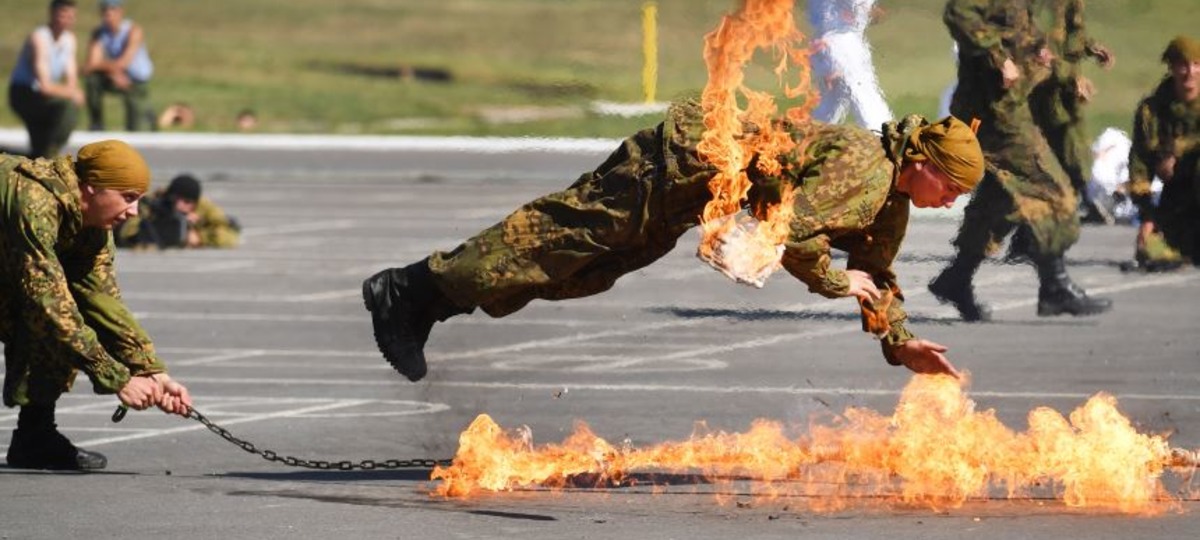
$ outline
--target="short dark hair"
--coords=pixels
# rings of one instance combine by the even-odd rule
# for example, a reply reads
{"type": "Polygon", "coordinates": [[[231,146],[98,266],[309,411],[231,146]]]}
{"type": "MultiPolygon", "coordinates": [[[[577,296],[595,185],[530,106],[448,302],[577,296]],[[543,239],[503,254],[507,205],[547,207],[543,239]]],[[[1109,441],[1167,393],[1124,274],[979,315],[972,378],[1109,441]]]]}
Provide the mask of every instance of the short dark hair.
{"type": "Polygon", "coordinates": [[[190,174],[185,173],[179,175],[172,179],[166,191],[167,196],[192,202],[197,202],[201,196],[202,188],[199,180],[190,174]]]}
{"type": "Polygon", "coordinates": [[[60,9],[69,8],[76,8],[78,3],[74,0],[51,0],[49,7],[50,11],[55,11],[60,9]]]}

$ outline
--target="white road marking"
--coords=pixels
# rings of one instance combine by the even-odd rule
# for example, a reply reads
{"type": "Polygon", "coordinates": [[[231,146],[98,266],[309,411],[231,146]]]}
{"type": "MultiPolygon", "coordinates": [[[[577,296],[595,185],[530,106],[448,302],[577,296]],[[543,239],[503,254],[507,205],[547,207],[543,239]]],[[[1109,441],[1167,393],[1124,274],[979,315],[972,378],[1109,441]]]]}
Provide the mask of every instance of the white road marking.
{"type": "MultiPolygon", "coordinates": [[[[339,402],[306,407],[222,421],[221,425],[226,427],[234,425],[273,419],[291,417],[307,414],[358,406],[371,401],[369,400],[349,400],[339,402]]],[[[142,433],[80,441],[76,443],[78,446],[89,447],[174,434],[208,429],[203,425],[196,423],[187,426],[146,431],[142,433]]]]}
{"type": "Polygon", "coordinates": [[[170,363],[171,367],[190,367],[202,365],[208,365],[225,362],[232,360],[237,360],[262,356],[266,354],[263,350],[243,350],[236,352],[229,352],[190,359],[173,361],[170,363]]]}
{"type": "Polygon", "coordinates": [[[359,224],[356,220],[342,219],[338,220],[314,221],[265,227],[250,227],[243,230],[241,234],[242,238],[256,238],[271,235],[324,231],[341,230],[353,228],[359,224]]]}

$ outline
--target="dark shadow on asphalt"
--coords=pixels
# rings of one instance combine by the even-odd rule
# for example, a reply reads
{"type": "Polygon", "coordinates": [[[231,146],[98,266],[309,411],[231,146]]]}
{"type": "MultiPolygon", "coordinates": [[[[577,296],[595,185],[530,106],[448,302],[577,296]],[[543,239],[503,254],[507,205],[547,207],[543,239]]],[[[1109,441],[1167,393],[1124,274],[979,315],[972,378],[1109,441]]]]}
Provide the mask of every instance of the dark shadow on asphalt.
{"type": "Polygon", "coordinates": [[[509,519],[532,521],[559,521],[556,517],[550,515],[519,512],[465,508],[444,499],[427,497],[415,500],[392,497],[375,497],[311,493],[293,489],[275,491],[259,490],[236,490],[228,492],[228,496],[257,497],[272,497],[315,501],[328,503],[389,508],[405,508],[488,516],[509,519]]]}
{"type": "Polygon", "coordinates": [[[211,476],[268,481],[333,482],[377,481],[429,481],[432,469],[420,468],[392,470],[350,471],[317,471],[313,470],[278,472],[236,472],[215,474],[211,476]]]}

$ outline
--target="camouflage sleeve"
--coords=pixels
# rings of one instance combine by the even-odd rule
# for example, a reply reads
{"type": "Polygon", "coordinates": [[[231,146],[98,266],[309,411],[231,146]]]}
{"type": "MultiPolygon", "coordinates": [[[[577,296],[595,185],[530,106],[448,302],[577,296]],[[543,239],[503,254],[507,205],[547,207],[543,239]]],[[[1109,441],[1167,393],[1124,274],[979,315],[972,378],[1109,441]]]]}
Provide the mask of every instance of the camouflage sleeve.
{"type": "Polygon", "coordinates": [[[909,216],[909,207],[907,199],[892,197],[885,205],[867,231],[865,241],[857,242],[846,247],[849,257],[846,268],[864,271],[872,276],[877,287],[891,298],[882,314],[887,323],[871,321],[871,306],[863,306],[864,330],[875,334],[877,326],[884,326],[886,333],[880,336],[885,357],[892,361],[891,353],[894,348],[915,337],[906,327],[907,315],[903,307],[903,295],[892,267],[906,233],[909,216]]]}
{"type": "Polygon", "coordinates": [[[195,227],[200,236],[201,245],[205,247],[228,248],[237,246],[240,240],[240,231],[220,207],[208,199],[202,197],[197,204],[196,213],[198,217],[195,227]]]}
{"type": "Polygon", "coordinates": [[[828,298],[844,298],[849,292],[849,281],[845,272],[841,269],[831,268],[830,241],[827,235],[819,235],[799,242],[788,241],[785,245],[785,250],[781,261],[784,268],[792,275],[807,285],[810,291],[828,298]]]}
{"type": "Polygon", "coordinates": [[[1155,175],[1154,169],[1159,158],[1158,153],[1159,144],[1158,137],[1157,120],[1149,103],[1144,100],[1138,107],[1135,113],[1129,161],[1129,193],[1134,204],[1138,207],[1139,213],[1145,219],[1153,219],[1154,209],[1151,196],[1151,184],[1155,175]]]}
{"type": "Polygon", "coordinates": [[[130,376],[128,368],[118,362],[102,347],[95,331],[87,326],[68,285],[66,273],[54,250],[61,221],[58,215],[57,202],[49,193],[39,190],[32,190],[22,199],[26,209],[21,214],[20,232],[12,247],[18,252],[15,257],[21,268],[20,288],[23,298],[21,310],[31,333],[36,338],[47,339],[58,344],[67,351],[73,365],[88,375],[97,393],[115,393],[127,383],[130,376]]]}
{"type": "Polygon", "coordinates": [[[1062,54],[1066,60],[1073,63],[1083,60],[1085,56],[1097,56],[1095,52],[1096,43],[1087,35],[1084,19],[1082,0],[1071,0],[1066,8],[1064,20],[1064,40],[1062,54]]]}
{"type": "Polygon", "coordinates": [[[157,356],[153,345],[147,334],[121,300],[114,267],[115,248],[110,233],[96,229],[88,229],[83,232],[81,253],[66,263],[66,267],[80,269],[80,275],[69,280],[69,286],[84,319],[95,332],[106,350],[128,368],[132,375],[152,374],[165,371],[165,366],[157,356]]]}
{"type": "Polygon", "coordinates": [[[999,70],[1006,59],[1010,58],[1010,53],[1006,50],[1005,43],[1006,34],[1009,30],[990,23],[985,17],[988,0],[950,0],[947,4],[942,18],[952,37],[967,54],[986,56],[994,68],[999,70]]]}

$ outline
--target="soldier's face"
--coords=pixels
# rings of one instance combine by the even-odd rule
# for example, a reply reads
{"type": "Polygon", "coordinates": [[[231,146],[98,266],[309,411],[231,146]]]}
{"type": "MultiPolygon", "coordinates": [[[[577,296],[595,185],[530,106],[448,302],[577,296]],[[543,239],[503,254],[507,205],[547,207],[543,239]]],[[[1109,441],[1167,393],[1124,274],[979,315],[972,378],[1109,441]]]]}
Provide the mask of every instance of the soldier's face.
{"type": "Polygon", "coordinates": [[[919,208],[950,207],[958,197],[964,194],[965,190],[953,181],[935,165],[929,162],[910,162],[902,173],[902,180],[901,185],[909,196],[913,204],[919,208]]]}
{"type": "Polygon", "coordinates": [[[83,215],[83,223],[85,227],[108,229],[138,214],[138,202],[143,194],[134,190],[121,190],[98,188],[85,184],[81,188],[81,196],[83,215]]]}
{"type": "Polygon", "coordinates": [[[1200,91],[1200,62],[1173,62],[1170,68],[1170,72],[1174,82],[1177,94],[1182,98],[1189,101],[1196,98],[1200,91]]]}

